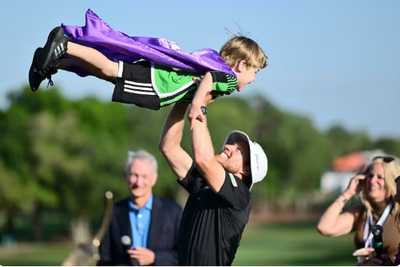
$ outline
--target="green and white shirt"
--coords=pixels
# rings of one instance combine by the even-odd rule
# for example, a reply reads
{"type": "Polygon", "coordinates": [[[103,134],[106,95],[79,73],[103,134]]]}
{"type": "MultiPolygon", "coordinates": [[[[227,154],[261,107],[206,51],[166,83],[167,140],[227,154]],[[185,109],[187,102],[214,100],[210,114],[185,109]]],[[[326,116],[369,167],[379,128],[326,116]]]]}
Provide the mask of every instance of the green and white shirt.
{"type": "MultiPolygon", "coordinates": [[[[199,79],[201,74],[185,70],[176,70],[170,67],[154,63],[152,63],[151,74],[153,88],[158,95],[161,101],[161,107],[180,101],[185,102],[192,102],[193,98],[198,87],[193,79],[195,77],[199,79]]],[[[223,95],[229,95],[237,89],[237,79],[231,75],[218,71],[208,71],[212,74],[213,86],[212,90],[216,93],[213,98],[223,95]]]]}

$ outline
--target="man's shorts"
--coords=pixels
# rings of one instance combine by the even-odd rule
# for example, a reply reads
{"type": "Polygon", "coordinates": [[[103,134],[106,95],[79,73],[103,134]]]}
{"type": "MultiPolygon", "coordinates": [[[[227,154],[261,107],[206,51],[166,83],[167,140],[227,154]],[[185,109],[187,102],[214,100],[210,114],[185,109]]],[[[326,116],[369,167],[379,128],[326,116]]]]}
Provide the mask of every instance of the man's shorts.
{"type": "Polygon", "coordinates": [[[151,63],[147,61],[138,61],[134,63],[130,63],[119,61],[119,67],[117,80],[112,97],[112,101],[117,102],[132,104],[154,110],[160,110],[160,99],[153,87],[151,75],[151,63]]]}

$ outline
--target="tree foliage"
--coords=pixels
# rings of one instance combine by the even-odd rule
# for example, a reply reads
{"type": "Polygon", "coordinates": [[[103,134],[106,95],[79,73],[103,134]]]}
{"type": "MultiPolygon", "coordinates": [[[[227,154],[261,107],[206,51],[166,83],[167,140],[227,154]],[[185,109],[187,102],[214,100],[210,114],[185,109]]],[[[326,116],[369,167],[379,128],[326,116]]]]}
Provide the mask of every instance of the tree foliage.
{"type": "MultiPolygon", "coordinates": [[[[157,146],[161,128],[171,107],[166,107],[156,112],[130,105],[103,101],[93,98],[70,100],[63,96],[57,87],[32,93],[27,87],[9,94],[8,98],[10,105],[8,109],[0,112],[0,127],[1,133],[0,154],[0,227],[17,212],[29,215],[42,210],[58,210],[77,218],[81,216],[99,218],[103,208],[102,195],[107,190],[113,191],[116,199],[124,198],[128,193],[123,180],[124,163],[128,150],[145,149],[156,156],[159,163],[159,178],[154,189],[156,194],[172,198],[178,194],[179,187],[165,160],[159,152],[157,146]]],[[[279,109],[265,97],[259,96],[247,99],[230,96],[221,98],[209,106],[208,123],[216,153],[220,150],[227,134],[233,130],[241,130],[247,133],[264,148],[268,156],[269,166],[267,178],[262,182],[254,187],[255,197],[273,200],[284,198],[292,199],[318,191],[320,176],[335,158],[341,155],[359,150],[378,148],[395,155],[400,155],[400,140],[385,138],[375,141],[371,140],[366,133],[358,132],[352,133],[340,126],[334,126],[326,132],[319,132],[308,117],[287,112],[279,109]]],[[[190,133],[186,124],[182,143],[185,150],[190,154],[190,133]]]]}

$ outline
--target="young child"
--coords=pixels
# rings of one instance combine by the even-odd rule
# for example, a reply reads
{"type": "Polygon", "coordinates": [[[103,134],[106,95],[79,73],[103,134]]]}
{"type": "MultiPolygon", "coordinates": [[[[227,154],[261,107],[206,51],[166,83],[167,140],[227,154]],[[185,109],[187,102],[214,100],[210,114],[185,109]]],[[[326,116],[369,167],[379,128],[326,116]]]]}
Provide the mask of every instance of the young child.
{"type": "Polygon", "coordinates": [[[36,91],[44,79],[49,79],[49,84],[53,85],[51,78],[60,69],[73,72],[82,77],[89,75],[111,82],[115,85],[112,97],[112,101],[131,104],[155,110],[178,101],[192,102],[191,116],[200,120],[206,113],[206,105],[221,95],[228,95],[236,90],[240,92],[248,84],[254,81],[256,73],[267,66],[267,58],[257,43],[246,37],[234,37],[227,41],[222,47],[219,54],[211,49],[202,49],[189,54],[181,51],[176,43],[161,38],[143,37],[132,37],[112,29],[92,11],[88,10],[86,14],[86,26],[82,27],[63,25],[55,28],[51,31],[43,48],[37,48],[34,54],[33,60],[29,73],[29,81],[32,91],[36,91]]]}

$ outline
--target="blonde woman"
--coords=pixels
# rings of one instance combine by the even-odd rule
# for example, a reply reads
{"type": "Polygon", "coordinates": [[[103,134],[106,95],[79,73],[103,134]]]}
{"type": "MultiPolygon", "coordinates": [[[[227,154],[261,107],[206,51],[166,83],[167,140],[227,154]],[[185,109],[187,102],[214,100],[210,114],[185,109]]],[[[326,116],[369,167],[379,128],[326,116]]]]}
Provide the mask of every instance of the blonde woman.
{"type": "Polygon", "coordinates": [[[340,236],[354,232],[354,242],[355,246],[358,250],[353,255],[359,257],[359,264],[364,264],[373,249],[371,229],[374,225],[378,224],[383,227],[383,253],[388,255],[393,259],[397,254],[400,238],[399,225],[396,219],[400,211],[400,205],[393,200],[396,193],[396,185],[395,180],[400,174],[400,167],[395,161],[393,157],[375,157],[363,172],[352,178],[347,188],[328,208],[321,217],[317,227],[318,231],[323,235],[328,236],[340,236]],[[361,195],[362,205],[358,205],[346,211],[342,211],[346,203],[354,196],[359,194],[361,195]]]}

